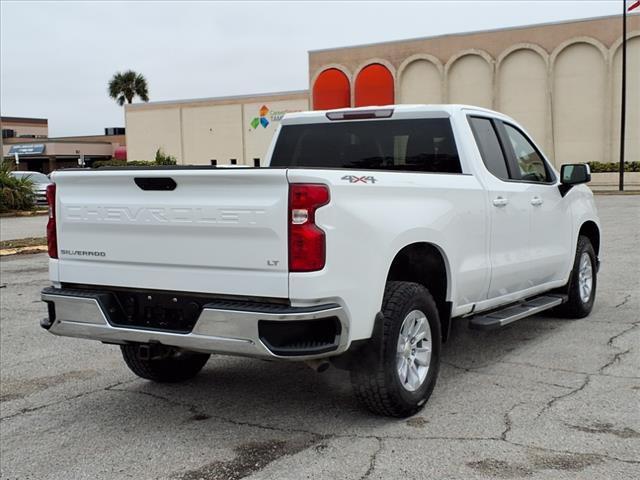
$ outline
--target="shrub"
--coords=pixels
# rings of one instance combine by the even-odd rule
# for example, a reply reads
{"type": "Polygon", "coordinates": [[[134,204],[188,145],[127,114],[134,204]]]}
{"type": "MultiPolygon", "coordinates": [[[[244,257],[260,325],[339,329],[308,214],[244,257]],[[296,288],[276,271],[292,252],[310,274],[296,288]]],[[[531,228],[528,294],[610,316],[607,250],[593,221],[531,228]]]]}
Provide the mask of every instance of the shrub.
{"type": "Polygon", "coordinates": [[[124,160],[117,160],[113,159],[111,160],[104,160],[96,161],[92,164],[92,168],[109,167],[119,167],[142,166],[152,166],[157,164],[152,161],[140,161],[140,160],[128,162],[124,160]]]}
{"type": "Polygon", "coordinates": [[[156,152],[155,159],[155,164],[158,165],[176,165],[177,163],[176,158],[170,155],[166,155],[160,147],[156,152]]]}
{"type": "Polygon", "coordinates": [[[5,212],[15,210],[31,210],[34,206],[34,201],[33,182],[27,178],[16,178],[10,175],[11,169],[9,161],[0,163],[0,212],[5,212]]]}
{"type": "Polygon", "coordinates": [[[135,161],[118,160],[114,159],[110,160],[103,160],[97,161],[92,164],[92,168],[109,167],[121,167],[144,166],[152,166],[175,165],[177,164],[175,157],[165,154],[160,147],[156,152],[154,161],[134,160],[135,161]]]}
{"type": "MultiPolygon", "coordinates": [[[[604,173],[619,172],[619,162],[599,162],[595,161],[593,162],[588,162],[592,173],[604,173]]],[[[625,162],[625,172],[640,172],[640,161],[632,161],[630,162],[625,162]]]]}

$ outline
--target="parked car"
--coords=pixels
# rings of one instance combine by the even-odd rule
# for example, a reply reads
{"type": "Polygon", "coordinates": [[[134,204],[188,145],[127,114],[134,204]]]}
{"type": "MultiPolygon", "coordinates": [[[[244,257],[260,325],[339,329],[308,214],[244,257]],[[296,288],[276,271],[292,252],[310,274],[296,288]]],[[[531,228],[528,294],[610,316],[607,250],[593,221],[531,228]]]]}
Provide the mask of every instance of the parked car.
{"type": "Polygon", "coordinates": [[[185,380],[199,373],[212,353],[306,362],[319,371],[332,364],[350,371],[355,394],[362,404],[378,414],[403,417],[419,411],[433,392],[440,364],[441,344],[448,339],[453,320],[466,319],[472,328],[493,329],[552,308],[562,317],[585,317],[594,305],[601,234],[592,192],[583,184],[591,180],[588,165],[564,165],[559,174],[520,124],[503,114],[475,107],[455,105],[402,105],[286,114],[267,154],[268,168],[184,167],[55,171],[50,188],[51,214],[48,227],[51,287],[41,293],[50,313],[41,325],[52,334],[92,339],[120,345],[125,362],[137,376],[159,382],[185,380]]]}
{"type": "Polygon", "coordinates": [[[39,205],[47,205],[46,190],[48,185],[52,184],[52,183],[49,177],[43,173],[30,171],[11,171],[10,175],[17,178],[27,178],[33,182],[33,189],[35,196],[35,203],[39,205]]]}

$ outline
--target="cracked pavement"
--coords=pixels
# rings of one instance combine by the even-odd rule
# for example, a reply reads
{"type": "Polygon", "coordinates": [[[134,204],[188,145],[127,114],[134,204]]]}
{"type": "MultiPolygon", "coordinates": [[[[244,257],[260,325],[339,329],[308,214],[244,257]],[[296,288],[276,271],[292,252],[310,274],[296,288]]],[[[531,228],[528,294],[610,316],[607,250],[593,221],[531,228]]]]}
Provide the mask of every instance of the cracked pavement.
{"type": "Polygon", "coordinates": [[[46,309],[39,299],[39,290],[48,285],[46,255],[14,256],[0,260],[0,473],[2,479],[242,479],[415,479],[536,478],[637,479],[640,472],[640,196],[605,196],[596,198],[604,228],[602,263],[594,312],[586,319],[571,321],[544,315],[525,319],[497,332],[471,332],[462,320],[455,323],[451,340],[444,347],[442,368],[436,389],[425,409],[412,418],[401,420],[375,417],[357,407],[346,372],[333,369],[319,375],[303,365],[218,356],[211,359],[199,377],[180,385],[156,385],[137,378],[125,368],[118,348],[89,341],[55,337],[41,330],[38,323],[46,309]]]}

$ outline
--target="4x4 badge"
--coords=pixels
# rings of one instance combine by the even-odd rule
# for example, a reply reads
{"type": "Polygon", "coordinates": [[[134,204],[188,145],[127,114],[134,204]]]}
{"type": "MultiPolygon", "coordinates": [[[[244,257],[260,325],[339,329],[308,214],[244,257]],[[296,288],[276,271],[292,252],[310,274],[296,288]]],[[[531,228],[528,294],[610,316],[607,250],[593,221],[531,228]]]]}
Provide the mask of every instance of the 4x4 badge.
{"type": "Polygon", "coordinates": [[[348,183],[366,183],[364,184],[371,183],[376,183],[377,181],[376,177],[370,176],[364,176],[360,177],[352,175],[346,175],[341,178],[341,180],[345,180],[350,182],[348,183]]]}

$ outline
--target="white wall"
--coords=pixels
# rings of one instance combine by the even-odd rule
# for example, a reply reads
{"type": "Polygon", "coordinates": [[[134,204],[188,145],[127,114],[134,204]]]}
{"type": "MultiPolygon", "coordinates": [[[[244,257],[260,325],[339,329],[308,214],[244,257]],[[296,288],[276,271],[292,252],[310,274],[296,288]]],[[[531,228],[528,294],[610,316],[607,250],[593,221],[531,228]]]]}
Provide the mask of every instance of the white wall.
{"type": "Polygon", "coordinates": [[[209,165],[214,158],[218,164],[228,164],[232,158],[237,159],[238,163],[242,162],[243,151],[242,136],[242,107],[239,103],[230,105],[217,105],[184,107],[182,113],[182,130],[184,147],[184,159],[183,163],[195,165],[209,165]]]}
{"type": "Polygon", "coordinates": [[[442,76],[437,66],[429,60],[423,59],[416,59],[409,63],[404,69],[401,74],[398,98],[400,103],[409,104],[437,104],[443,102],[442,87],[442,76]]]}
{"type": "Polygon", "coordinates": [[[498,71],[498,95],[496,109],[510,116],[523,125],[536,142],[549,156],[553,155],[551,137],[547,134],[551,122],[547,96],[548,89],[547,80],[547,67],[545,61],[538,52],[528,49],[518,49],[507,55],[500,64],[498,71]]]}
{"type": "MultiPolygon", "coordinates": [[[[640,35],[627,41],[627,77],[626,100],[625,157],[628,161],[640,161],[640,35]]],[[[618,47],[613,58],[613,97],[612,101],[613,105],[611,122],[612,128],[611,146],[612,156],[611,161],[619,161],[620,130],[621,80],[621,66],[622,54],[621,47],[618,47]]]]}
{"type": "Polygon", "coordinates": [[[275,130],[283,114],[290,112],[308,110],[308,98],[270,102],[266,99],[259,103],[236,103],[218,104],[205,102],[181,103],[136,107],[126,108],[127,148],[127,156],[129,160],[153,160],[157,149],[161,148],[168,154],[175,156],[179,164],[192,165],[210,165],[212,160],[216,160],[218,165],[230,164],[233,158],[239,164],[253,165],[253,158],[264,159],[275,130]],[[255,118],[260,118],[260,110],[263,105],[268,109],[265,116],[268,122],[265,128],[259,122],[254,129],[251,122],[255,118]]]}
{"type": "Polygon", "coordinates": [[[181,162],[180,113],[179,108],[174,107],[170,108],[144,110],[140,109],[125,109],[126,121],[127,153],[128,160],[153,160],[157,149],[162,148],[166,154],[173,155],[181,162]]]}
{"type": "Polygon", "coordinates": [[[450,66],[448,71],[449,103],[467,104],[487,108],[492,108],[493,86],[493,78],[492,67],[481,55],[469,54],[461,57],[454,61],[450,66]]]}
{"type": "Polygon", "coordinates": [[[608,127],[605,112],[606,90],[606,69],[605,60],[600,50],[595,45],[580,42],[572,44],[566,47],[558,54],[552,67],[553,85],[552,99],[556,164],[596,161],[604,161],[608,158],[605,146],[605,132],[608,127]]]}

